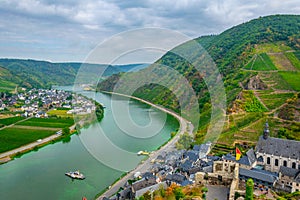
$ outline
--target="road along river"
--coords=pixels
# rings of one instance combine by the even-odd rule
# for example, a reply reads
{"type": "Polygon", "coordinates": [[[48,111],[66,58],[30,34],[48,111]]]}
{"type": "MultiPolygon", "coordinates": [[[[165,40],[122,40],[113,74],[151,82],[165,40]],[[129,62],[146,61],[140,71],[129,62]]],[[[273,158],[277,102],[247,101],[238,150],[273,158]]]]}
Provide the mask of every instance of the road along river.
{"type": "MultiPolygon", "coordinates": [[[[107,166],[96,159],[88,152],[82,143],[82,138],[89,137],[97,134],[99,125],[107,133],[106,135],[114,144],[127,151],[135,153],[141,150],[153,151],[170,139],[170,133],[178,129],[178,121],[169,114],[165,123],[165,114],[161,111],[143,103],[133,100],[130,101],[130,112],[135,123],[142,126],[147,124],[151,121],[153,128],[162,127],[158,134],[144,140],[134,138],[122,131],[114,121],[111,105],[111,96],[106,94],[89,92],[82,92],[82,94],[95,99],[106,106],[105,115],[102,121],[87,128],[82,128],[80,136],[74,134],[69,143],[65,143],[59,142],[54,144],[50,144],[38,150],[26,154],[21,157],[0,166],[0,199],[10,199],[17,200],[21,199],[44,200],[72,200],[81,199],[84,195],[89,199],[94,199],[95,195],[110,185],[124,173],[124,172],[113,169],[107,166]],[[86,177],[84,181],[77,180],[73,181],[64,175],[65,172],[79,169],[86,177]],[[151,115],[151,120],[148,116],[151,115]]],[[[136,156],[135,162],[131,163],[132,169],[136,167],[143,157],[136,156]]],[[[123,97],[113,100],[118,104],[123,104],[128,102],[123,97]]],[[[121,117],[128,117],[126,113],[116,113],[121,117]]],[[[144,133],[134,133],[138,135],[144,133]]],[[[106,156],[110,157],[109,152],[106,156]]]]}

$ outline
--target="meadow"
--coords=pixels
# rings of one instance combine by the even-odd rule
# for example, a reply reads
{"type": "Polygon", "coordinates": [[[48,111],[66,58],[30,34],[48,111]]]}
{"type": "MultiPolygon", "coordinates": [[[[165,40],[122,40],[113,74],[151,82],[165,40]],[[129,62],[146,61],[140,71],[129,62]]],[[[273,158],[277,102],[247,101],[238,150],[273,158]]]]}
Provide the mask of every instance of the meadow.
{"type": "Polygon", "coordinates": [[[72,117],[72,114],[68,114],[66,113],[70,110],[51,110],[46,113],[50,116],[55,116],[65,118],[72,117]]]}
{"type": "Polygon", "coordinates": [[[14,149],[32,142],[36,141],[36,140],[44,138],[54,134],[56,132],[52,130],[35,130],[29,129],[15,128],[11,127],[13,128],[6,128],[2,130],[0,130],[0,153],[14,149]]]}
{"type": "Polygon", "coordinates": [[[293,72],[281,71],[283,72],[279,72],[279,73],[284,80],[296,91],[300,91],[300,73],[298,72],[293,72]]]}
{"type": "Polygon", "coordinates": [[[279,107],[285,103],[287,99],[292,98],[294,95],[294,93],[266,93],[263,91],[259,91],[258,93],[260,98],[265,105],[266,105],[268,109],[272,110],[279,107]]]}
{"type": "Polygon", "coordinates": [[[11,118],[6,118],[0,119],[0,125],[5,125],[5,126],[13,124],[26,118],[22,117],[9,117],[11,118]]]}
{"type": "Polygon", "coordinates": [[[252,59],[245,67],[245,69],[251,70],[264,71],[277,70],[277,69],[269,57],[266,53],[262,53],[260,54],[256,54],[252,59]]]}
{"type": "MultiPolygon", "coordinates": [[[[300,62],[296,55],[297,55],[296,52],[287,52],[289,53],[285,53],[285,55],[289,60],[294,67],[299,70],[300,70],[300,62]]],[[[299,55],[298,57],[300,57],[300,52],[299,55]]]]}
{"type": "Polygon", "coordinates": [[[61,128],[68,127],[74,124],[74,122],[73,118],[31,118],[31,119],[24,121],[20,123],[17,123],[17,125],[28,126],[42,127],[57,128],[61,128]]]}

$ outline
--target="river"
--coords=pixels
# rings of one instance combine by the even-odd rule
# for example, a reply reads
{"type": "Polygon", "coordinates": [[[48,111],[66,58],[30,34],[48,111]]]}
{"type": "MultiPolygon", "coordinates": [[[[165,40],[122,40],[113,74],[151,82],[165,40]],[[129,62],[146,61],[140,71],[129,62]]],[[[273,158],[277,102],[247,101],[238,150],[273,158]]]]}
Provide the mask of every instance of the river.
{"type": "MultiPolygon", "coordinates": [[[[80,135],[72,135],[70,142],[66,143],[58,142],[54,144],[50,144],[38,150],[26,154],[21,157],[0,166],[0,199],[15,200],[27,199],[36,200],[79,200],[84,196],[90,199],[94,199],[95,195],[113,183],[116,179],[120,177],[124,172],[108,167],[106,161],[104,164],[90,154],[83,144],[91,138],[104,137],[99,135],[99,127],[106,133],[105,137],[109,139],[112,143],[125,151],[131,152],[132,155],[141,150],[153,151],[166,142],[170,137],[170,132],[178,130],[178,123],[176,119],[171,116],[168,116],[165,123],[165,114],[142,103],[130,100],[130,113],[134,122],[140,126],[146,126],[151,122],[151,128],[161,130],[156,134],[149,138],[143,139],[134,137],[130,135],[137,135],[150,134],[136,129],[130,129],[122,130],[116,123],[114,117],[117,114],[119,119],[128,117],[127,114],[111,107],[111,96],[106,94],[90,92],[81,92],[85,95],[95,99],[106,106],[103,120],[86,128],[81,129],[80,135]],[[78,169],[86,176],[85,180],[72,180],[64,175],[65,172],[78,169]]],[[[129,167],[134,168],[144,158],[136,156],[130,160],[129,167]]],[[[113,100],[114,107],[120,105],[128,103],[123,96],[113,100]]],[[[115,158],[109,152],[105,152],[105,156],[102,160],[110,160],[115,158]]],[[[103,145],[100,140],[95,142],[100,150],[103,145]]],[[[123,161],[118,164],[122,165],[123,161]]]]}

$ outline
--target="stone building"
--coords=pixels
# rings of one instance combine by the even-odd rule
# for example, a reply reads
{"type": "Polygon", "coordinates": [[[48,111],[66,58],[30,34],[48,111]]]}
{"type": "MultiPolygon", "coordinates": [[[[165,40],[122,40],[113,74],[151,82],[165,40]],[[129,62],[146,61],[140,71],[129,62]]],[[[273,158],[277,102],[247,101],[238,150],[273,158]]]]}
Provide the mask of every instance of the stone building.
{"type": "Polygon", "coordinates": [[[260,137],[255,149],[257,160],[257,164],[263,166],[265,170],[279,173],[281,165],[282,166],[294,169],[300,169],[300,142],[298,141],[283,139],[270,137],[269,134],[270,133],[268,123],[266,123],[264,131],[263,136],[260,137]]]}
{"type": "Polygon", "coordinates": [[[280,167],[279,176],[279,180],[276,185],[277,189],[282,190],[287,192],[291,192],[300,191],[300,170],[282,166],[280,167]]]}

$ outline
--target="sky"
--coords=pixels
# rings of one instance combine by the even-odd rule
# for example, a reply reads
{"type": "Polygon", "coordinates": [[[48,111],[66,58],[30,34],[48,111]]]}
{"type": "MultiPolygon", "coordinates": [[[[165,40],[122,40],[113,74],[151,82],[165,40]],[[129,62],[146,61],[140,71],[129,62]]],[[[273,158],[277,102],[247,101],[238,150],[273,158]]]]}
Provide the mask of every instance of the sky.
{"type": "Polygon", "coordinates": [[[217,34],[231,27],[258,17],[275,14],[300,14],[300,7],[299,0],[181,0],[0,0],[0,58],[19,58],[45,60],[54,62],[79,61],[84,61],[89,52],[100,43],[117,34],[135,29],[147,28],[151,27],[168,29],[180,32],[192,38],[198,37],[204,35],[217,34]]]}

